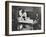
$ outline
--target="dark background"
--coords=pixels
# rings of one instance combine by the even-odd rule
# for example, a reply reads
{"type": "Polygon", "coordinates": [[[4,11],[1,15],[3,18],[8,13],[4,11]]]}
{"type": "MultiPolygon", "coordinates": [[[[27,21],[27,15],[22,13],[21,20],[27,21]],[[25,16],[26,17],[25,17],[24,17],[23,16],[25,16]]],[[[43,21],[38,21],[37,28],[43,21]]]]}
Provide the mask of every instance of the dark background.
{"type": "MultiPolygon", "coordinates": [[[[26,10],[28,15],[26,16],[29,17],[34,20],[36,19],[36,13],[40,14],[39,15],[40,21],[39,19],[40,25],[41,27],[41,7],[33,7],[21,6],[12,6],[12,31],[17,31],[17,27],[19,24],[17,19],[18,15],[18,11],[21,9],[26,10]]],[[[35,24],[34,28],[36,26],[35,24]]]]}

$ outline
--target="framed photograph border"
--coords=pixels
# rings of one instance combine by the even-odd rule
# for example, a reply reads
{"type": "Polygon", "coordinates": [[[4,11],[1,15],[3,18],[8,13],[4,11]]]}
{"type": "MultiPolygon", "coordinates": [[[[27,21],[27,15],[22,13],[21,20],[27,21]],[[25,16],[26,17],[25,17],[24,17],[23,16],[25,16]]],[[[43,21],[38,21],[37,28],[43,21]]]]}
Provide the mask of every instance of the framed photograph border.
{"type": "Polygon", "coordinates": [[[27,35],[38,34],[45,34],[45,3],[41,3],[33,2],[24,2],[12,1],[5,1],[5,35],[8,36],[14,36],[18,35],[16,36],[21,35],[27,35]],[[33,4],[40,4],[44,5],[44,32],[42,33],[33,33],[21,34],[15,34],[9,35],[9,3],[22,3],[33,4]]]}

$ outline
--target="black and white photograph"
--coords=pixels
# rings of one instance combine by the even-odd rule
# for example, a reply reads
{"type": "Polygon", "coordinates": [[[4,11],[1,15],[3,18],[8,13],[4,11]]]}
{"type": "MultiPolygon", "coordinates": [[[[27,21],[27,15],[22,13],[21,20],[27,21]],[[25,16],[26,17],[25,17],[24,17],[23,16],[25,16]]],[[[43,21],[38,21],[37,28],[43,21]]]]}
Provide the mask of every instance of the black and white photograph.
{"type": "Polygon", "coordinates": [[[39,33],[45,33],[45,31],[44,30],[46,29],[44,28],[45,25],[44,25],[44,21],[46,21],[44,20],[45,17],[44,17],[44,13],[46,13],[44,12],[44,3],[31,3],[31,2],[30,3],[29,2],[7,2],[7,5],[6,6],[8,6],[6,7],[7,11],[6,12],[7,12],[7,15],[6,16],[7,16],[7,25],[6,26],[9,26],[7,27],[6,34],[8,34],[8,35],[19,35],[19,34],[39,34],[39,33]],[[7,30],[9,30],[7,31],[7,30]],[[8,7],[8,8],[7,7],[8,7]]]}
{"type": "Polygon", "coordinates": [[[27,7],[23,6],[25,7],[21,6],[12,6],[12,31],[16,31],[27,30],[40,30],[41,28],[41,7],[27,7]]]}

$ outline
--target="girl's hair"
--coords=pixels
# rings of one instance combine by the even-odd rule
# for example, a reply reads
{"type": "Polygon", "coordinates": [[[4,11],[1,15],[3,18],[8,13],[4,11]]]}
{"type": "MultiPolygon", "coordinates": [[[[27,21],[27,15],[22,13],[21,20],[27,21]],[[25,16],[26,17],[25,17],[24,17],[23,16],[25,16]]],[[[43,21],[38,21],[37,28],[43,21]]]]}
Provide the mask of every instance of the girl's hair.
{"type": "Polygon", "coordinates": [[[24,10],[22,8],[22,13],[24,13],[24,10]]]}

